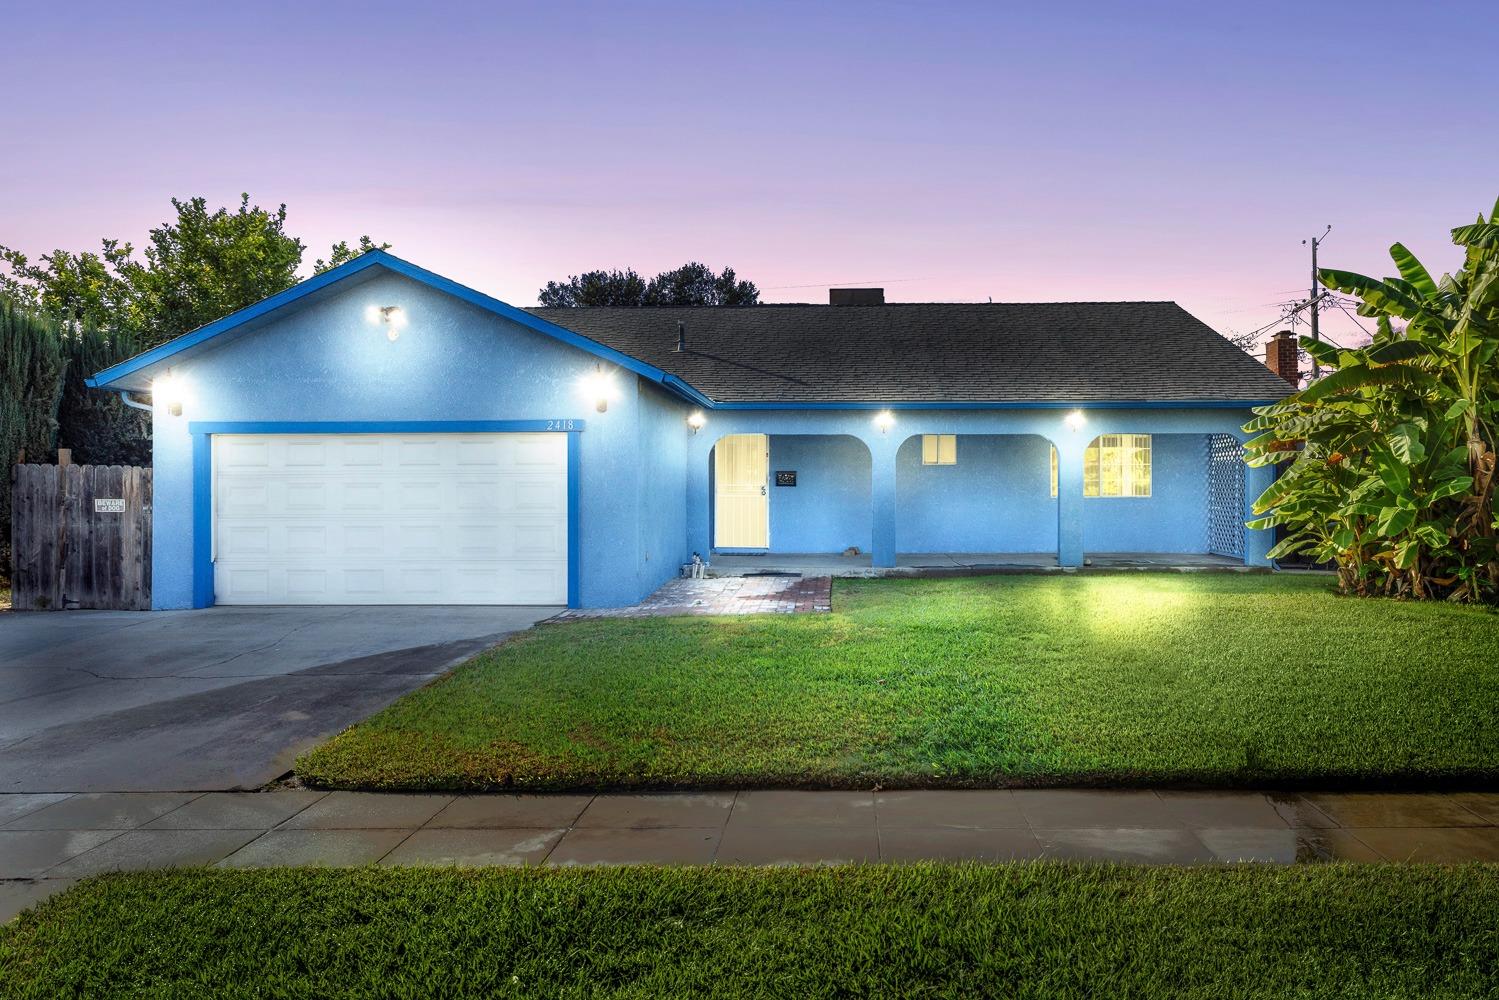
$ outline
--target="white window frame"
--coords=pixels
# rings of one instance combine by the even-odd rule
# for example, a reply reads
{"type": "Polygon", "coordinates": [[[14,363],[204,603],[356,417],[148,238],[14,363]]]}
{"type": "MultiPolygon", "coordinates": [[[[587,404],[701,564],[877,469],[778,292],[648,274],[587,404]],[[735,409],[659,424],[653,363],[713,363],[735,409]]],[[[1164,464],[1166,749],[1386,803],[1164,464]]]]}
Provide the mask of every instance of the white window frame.
{"type": "Polygon", "coordinates": [[[957,458],[956,435],[948,434],[923,434],[921,438],[922,462],[923,466],[947,466],[956,464],[957,458]]]}
{"type": "Polygon", "coordinates": [[[1153,442],[1150,434],[1102,434],[1087,446],[1084,458],[1084,498],[1150,498],[1153,487],[1153,442]]]}

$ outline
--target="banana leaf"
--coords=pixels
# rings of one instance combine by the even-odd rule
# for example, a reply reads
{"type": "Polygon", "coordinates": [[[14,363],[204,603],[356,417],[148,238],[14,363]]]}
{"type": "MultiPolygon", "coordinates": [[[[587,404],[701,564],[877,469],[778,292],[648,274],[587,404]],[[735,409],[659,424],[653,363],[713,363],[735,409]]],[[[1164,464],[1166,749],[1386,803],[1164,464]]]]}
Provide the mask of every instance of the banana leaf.
{"type": "Polygon", "coordinates": [[[1397,242],[1390,247],[1390,254],[1403,278],[1412,286],[1421,298],[1430,299],[1437,297],[1438,289],[1424,265],[1401,243],[1397,242]]]}
{"type": "Polygon", "coordinates": [[[1301,392],[1302,400],[1317,401],[1339,392],[1371,386],[1409,383],[1418,385],[1433,383],[1432,375],[1421,368],[1403,362],[1375,367],[1357,365],[1339,370],[1312,384],[1301,392]]]}

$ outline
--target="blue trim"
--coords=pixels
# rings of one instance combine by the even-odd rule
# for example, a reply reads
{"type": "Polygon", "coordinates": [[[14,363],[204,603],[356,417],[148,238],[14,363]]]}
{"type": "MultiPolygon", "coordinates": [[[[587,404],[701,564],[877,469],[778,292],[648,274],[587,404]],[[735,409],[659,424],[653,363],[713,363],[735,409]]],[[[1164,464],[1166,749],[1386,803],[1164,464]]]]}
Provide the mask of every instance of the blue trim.
{"type": "Polygon", "coordinates": [[[998,410],[1023,409],[1114,409],[1127,408],[1150,409],[1243,409],[1275,403],[1281,400],[1201,401],[1100,400],[1096,401],[929,401],[883,402],[858,401],[778,402],[763,401],[715,403],[712,408],[719,410],[998,410]]]}
{"type": "Polygon", "coordinates": [[[580,437],[576,434],[569,434],[567,441],[567,501],[568,559],[567,604],[569,608],[581,608],[580,593],[581,571],[581,525],[580,521],[581,499],[581,450],[580,437]]]}
{"type": "Polygon", "coordinates": [[[583,419],[563,419],[553,420],[455,420],[433,421],[339,421],[317,422],[230,421],[189,422],[188,429],[191,434],[278,434],[449,433],[545,432],[564,433],[582,432],[587,426],[583,419]]]}
{"type": "Polygon", "coordinates": [[[564,418],[555,420],[308,422],[230,421],[189,422],[188,431],[192,437],[193,503],[193,563],[192,588],[194,608],[207,608],[215,603],[212,543],[213,523],[212,435],[219,434],[293,434],[550,432],[567,434],[568,607],[580,607],[580,452],[579,435],[585,428],[585,420],[564,418]]]}
{"type": "Polygon", "coordinates": [[[205,608],[214,604],[214,585],[212,539],[212,460],[211,437],[207,432],[192,432],[193,506],[193,572],[192,591],[194,608],[205,608]]]}
{"type": "Polygon", "coordinates": [[[383,251],[375,250],[299,283],[299,284],[107,369],[84,381],[91,388],[105,387],[276,310],[292,304],[310,294],[376,265],[446,293],[463,301],[582,350],[650,380],[699,405],[712,405],[708,398],[665,371],[470,288],[419,267],[383,251]]]}
{"type": "Polygon", "coordinates": [[[675,375],[667,374],[662,384],[668,388],[676,390],[679,394],[705,408],[713,408],[717,405],[707,396],[703,394],[675,375]]]}

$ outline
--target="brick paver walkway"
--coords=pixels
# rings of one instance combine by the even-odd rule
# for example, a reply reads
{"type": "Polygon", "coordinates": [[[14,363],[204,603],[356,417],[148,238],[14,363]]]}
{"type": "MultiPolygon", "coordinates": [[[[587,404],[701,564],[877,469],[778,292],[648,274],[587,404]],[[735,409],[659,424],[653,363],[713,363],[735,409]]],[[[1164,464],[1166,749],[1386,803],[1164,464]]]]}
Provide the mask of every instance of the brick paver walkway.
{"type": "Polygon", "coordinates": [[[1349,861],[1499,861],[1499,793],[1266,795],[1258,793],[1055,790],[889,791],[752,791],[654,795],[500,795],[386,794],[284,790],[256,793],[0,794],[0,921],[89,873],[172,866],[405,865],[809,864],[928,860],[1012,861],[1048,858],[1159,864],[1349,861]]]}
{"type": "Polygon", "coordinates": [[[590,618],[632,618],[689,615],[740,615],[744,614],[828,612],[831,608],[831,577],[751,576],[696,579],[676,579],[669,581],[639,604],[621,608],[572,610],[558,615],[559,620],[590,618]]]}

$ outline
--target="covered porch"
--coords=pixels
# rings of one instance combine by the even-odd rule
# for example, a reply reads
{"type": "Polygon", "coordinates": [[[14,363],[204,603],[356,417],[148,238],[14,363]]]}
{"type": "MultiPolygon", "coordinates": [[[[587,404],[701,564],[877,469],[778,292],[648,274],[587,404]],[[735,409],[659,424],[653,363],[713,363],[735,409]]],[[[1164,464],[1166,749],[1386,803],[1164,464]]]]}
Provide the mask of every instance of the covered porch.
{"type": "Polygon", "coordinates": [[[1253,501],[1272,481],[1273,470],[1246,468],[1239,452],[1249,411],[1243,407],[1143,407],[942,409],[861,407],[826,411],[714,410],[690,444],[688,483],[688,547],[722,574],[791,573],[857,576],[957,572],[1165,568],[1196,570],[1269,566],[1270,533],[1245,529],[1253,501]],[[755,530],[724,529],[725,517],[755,530]],[[720,442],[738,457],[725,465],[720,442]]]}
{"type": "MultiPolygon", "coordinates": [[[[831,553],[767,553],[763,554],[719,554],[711,561],[708,576],[781,576],[860,578],[980,573],[1066,571],[1051,553],[952,553],[898,554],[894,567],[875,567],[868,553],[855,556],[831,553]]],[[[1084,567],[1105,570],[1245,571],[1258,568],[1245,565],[1243,559],[1213,554],[1120,552],[1089,554],[1084,567]]]]}

